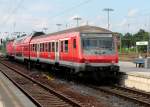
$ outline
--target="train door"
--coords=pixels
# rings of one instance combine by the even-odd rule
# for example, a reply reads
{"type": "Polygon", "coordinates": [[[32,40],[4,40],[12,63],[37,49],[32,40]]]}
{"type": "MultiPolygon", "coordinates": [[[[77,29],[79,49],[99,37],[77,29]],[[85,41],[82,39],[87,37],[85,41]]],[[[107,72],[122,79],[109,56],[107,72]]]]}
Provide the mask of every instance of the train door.
{"type": "Polygon", "coordinates": [[[59,62],[59,41],[56,41],[55,44],[55,62],[59,62]]]}
{"type": "Polygon", "coordinates": [[[72,37],[72,47],[71,45],[72,49],[72,61],[75,62],[77,53],[76,52],[76,37],[72,37]]]}

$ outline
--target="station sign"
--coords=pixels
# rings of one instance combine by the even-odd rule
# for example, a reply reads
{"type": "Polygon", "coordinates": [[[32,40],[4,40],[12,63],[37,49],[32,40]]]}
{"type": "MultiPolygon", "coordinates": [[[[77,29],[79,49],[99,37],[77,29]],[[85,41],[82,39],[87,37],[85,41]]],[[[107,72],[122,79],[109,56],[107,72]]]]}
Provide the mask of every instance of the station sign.
{"type": "Polygon", "coordinates": [[[148,41],[138,41],[140,42],[136,42],[136,45],[148,45],[148,41]]]}

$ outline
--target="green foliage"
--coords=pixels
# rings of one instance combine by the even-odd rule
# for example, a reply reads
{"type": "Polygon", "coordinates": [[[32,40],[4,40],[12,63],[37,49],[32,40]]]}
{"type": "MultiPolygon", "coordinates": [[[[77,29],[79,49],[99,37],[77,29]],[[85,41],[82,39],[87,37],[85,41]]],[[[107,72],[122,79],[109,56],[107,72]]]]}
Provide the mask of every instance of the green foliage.
{"type": "MultiPolygon", "coordinates": [[[[120,35],[121,39],[122,46],[120,47],[122,47],[121,51],[124,52],[133,52],[134,51],[135,53],[136,49],[136,42],[139,41],[149,41],[150,37],[150,34],[144,30],[142,29],[140,29],[137,33],[133,34],[129,33],[127,33],[122,36],[122,34],[120,35]]],[[[147,48],[147,46],[138,46],[138,51],[142,52],[146,52],[147,48]]]]}
{"type": "Polygon", "coordinates": [[[6,53],[6,44],[9,39],[10,38],[7,38],[2,40],[2,44],[0,46],[0,52],[4,54],[6,53]]]}

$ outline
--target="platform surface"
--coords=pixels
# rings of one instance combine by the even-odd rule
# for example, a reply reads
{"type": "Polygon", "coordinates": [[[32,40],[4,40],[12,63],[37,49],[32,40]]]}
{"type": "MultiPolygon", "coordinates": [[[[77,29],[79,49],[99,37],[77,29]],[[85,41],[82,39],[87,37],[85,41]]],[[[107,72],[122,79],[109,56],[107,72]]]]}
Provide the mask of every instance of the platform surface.
{"type": "Polygon", "coordinates": [[[137,76],[142,76],[148,78],[150,78],[150,69],[142,68],[136,68],[136,64],[132,62],[128,62],[120,61],[119,64],[120,68],[120,72],[125,72],[127,74],[131,74],[137,76]]]}
{"type": "Polygon", "coordinates": [[[0,72],[0,107],[35,107],[35,106],[22,92],[11,82],[0,72]]]}

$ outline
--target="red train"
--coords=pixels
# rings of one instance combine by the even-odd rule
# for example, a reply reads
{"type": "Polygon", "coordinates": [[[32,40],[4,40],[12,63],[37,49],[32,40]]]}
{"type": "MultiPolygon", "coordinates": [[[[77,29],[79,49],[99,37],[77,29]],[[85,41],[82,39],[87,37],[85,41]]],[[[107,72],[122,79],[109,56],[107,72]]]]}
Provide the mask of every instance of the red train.
{"type": "Polygon", "coordinates": [[[116,76],[119,70],[118,61],[118,53],[115,39],[114,38],[111,31],[99,27],[91,26],[80,26],[82,27],[78,27],[65,30],[54,33],[48,34],[46,35],[42,33],[35,33],[35,34],[18,38],[13,41],[9,41],[6,46],[7,53],[8,57],[24,61],[25,62],[29,62],[44,63],[49,64],[49,66],[61,67],[70,69],[71,70],[67,72],[71,72],[77,74],[93,75],[96,78],[100,79],[102,78],[116,76]]]}

